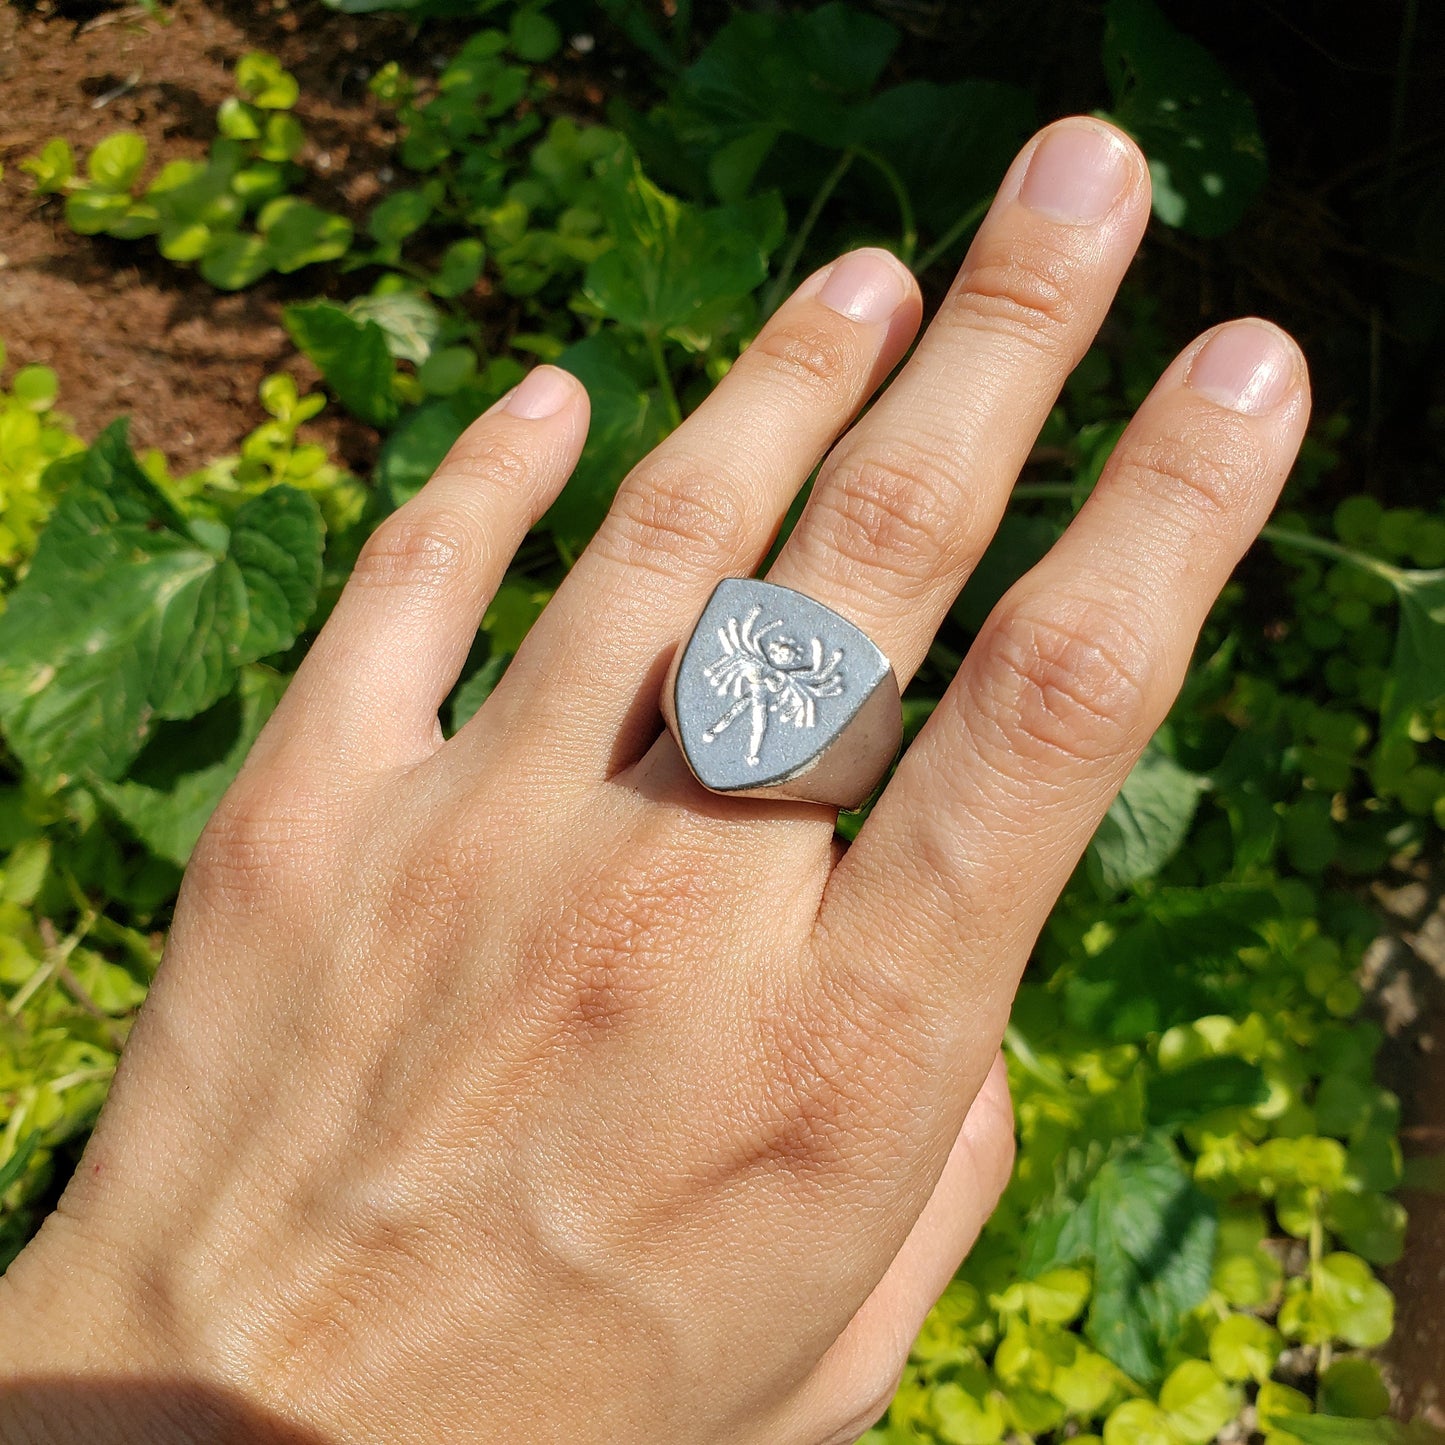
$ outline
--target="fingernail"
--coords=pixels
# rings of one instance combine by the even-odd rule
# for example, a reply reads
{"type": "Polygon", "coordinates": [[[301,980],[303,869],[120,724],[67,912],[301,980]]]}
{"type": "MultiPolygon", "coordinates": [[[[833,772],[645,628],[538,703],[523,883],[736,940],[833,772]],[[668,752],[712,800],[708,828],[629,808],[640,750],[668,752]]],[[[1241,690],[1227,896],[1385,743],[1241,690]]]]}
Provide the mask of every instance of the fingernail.
{"type": "Polygon", "coordinates": [[[1098,223],[1110,212],[1124,190],[1128,172],[1126,149],[1118,137],[1100,126],[1081,121],[1052,128],[1041,140],[1030,158],[1018,197],[1028,208],[1059,221],[1074,224],[1098,223]]]}
{"type": "Polygon", "coordinates": [[[1226,407],[1242,413],[1260,415],[1272,410],[1284,397],[1293,380],[1294,360],[1290,347],[1272,327],[1248,322],[1229,326],[1215,333],[1194,357],[1186,374],[1186,382],[1193,390],[1226,407]]]}
{"type": "Polygon", "coordinates": [[[849,253],[837,262],[818,293],[818,299],[836,312],[862,323],[875,324],[888,320],[904,301],[908,288],[899,263],[881,249],[866,248],[849,253]]]}
{"type": "Polygon", "coordinates": [[[573,387],[569,374],[556,367],[539,366],[528,374],[517,386],[505,401],[504,409],[511,414],[526,419],[540,419],[554,415],[564,407],[572,395],[573,387]]]}

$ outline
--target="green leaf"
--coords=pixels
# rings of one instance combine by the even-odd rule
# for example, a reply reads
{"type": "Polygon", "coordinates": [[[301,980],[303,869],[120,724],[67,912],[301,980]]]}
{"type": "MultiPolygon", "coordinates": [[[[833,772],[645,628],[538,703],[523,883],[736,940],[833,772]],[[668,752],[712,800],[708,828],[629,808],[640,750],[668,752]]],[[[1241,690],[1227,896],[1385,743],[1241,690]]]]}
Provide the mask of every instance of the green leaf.
{"type": "Polygon", "coordinates": [[[428,284],[433,294],[443,297],[460,296],[474,288],[481,276],[485,255],[484,247],[481,241],[467,238],[455,242],[444,252],[437,270],[428,284]]]}
{"type": "Polygon", "coordinates": [[[845,3],[829,3],[801,12],[752,13],[735,11],[682,78],[682,94],[688,103],[723,127],[725,139],[758,127],[774,132],[789,129],[827,146],[847,145],[854,104],[871,90],[900,40],[897,30],[885,21],[845,3]]]}
{"type": "Polygon", "coordinates": [[[992,193],[1010,161],[1034,126],[1036,112],[1028,92],[1017,86],[987,80],[965,80],[950,84],[913,80],[886,90],[852,113],[846,135],[855,143],[885,157],[900,177],[912,201],[919,222],[926,232],[940,233],[966,213],[977,211],[992,193]]]}
{"type": "Polygon", "coordinates": [[[966,631],[975,634],[980,631],[989,614],[1012,585],[1044,556],[1064,532],[1063,524],[1050,517],[1011,512],[1005,515],[953,609],[952,616],[966,631]]]}
{"type": "Polygon", "coordinates": [[[482,629],[488,634],[494,654],[513,655],[552,596],[552,589],[518,581],[506,581],[497,591],[483,618],[482,629]]]}
{"type": "Polygon", "coordinates": [[[1173,1128],[1225,1108],[1258,1106],[1268,1098],[1269,1090],[1262,1069],[1238,1057],[1223,1056],[1198,1060],[1182,1067],[1155,1075],[1148,1083],[1149,1122],[1158,1127],[1173,1128]]]}
{"type": "Polygon", "coordinates": [[[301,126],[294,116],[281,112],[267,113],[261,125],[261,135],[254,147],[255,156],[261,161],[279,164],[294,161],[298,158],[305,146],[305,134],[301,126]]]}
{"type": "Polygon", "coordinates": [[[59,386],[58,377],[52,368],[41,365],[30,365],[19,368],[11,380],[10,391],[15,401],[27,410],[39,413],[49,410],[58,396],[59,386]]]}
{"type": "Polygon", "coordinates": [[[285,307],[282,321],[298,347],[313,360],[338,398],[355,416],[375,426],[386,427],[396,418],[397,406],[393,384],[395,367],[384,330],[375,321],[358,319],[344,309],[329,302],[320,301],[285,307]]]}
{"type": "Polygon", "coordinates": [[[26,1135],[16,1147],[13,1153],[0,1167],[0,1197],[23,1175],[40,1142],[40,1134],[38,1130],[26,1135]]]}
{"type": "Polygon", "coordinates": [[[1170,1426],[1187,1445],[1209,1445],[1238,1414],[1242,1401],[1242,1391],[1226,1382],[1212,1365],[1198,1360],[1188,1360],[1176,1367],[1164,1382],[1159,1395],[1159,1405],[1167,1414],[1170,1426]]]}
{"type": "Polygon", "coordinates": [[[252,51],[241,56],[236,65],[235,81],[238,92],[245,100],[262,109],[273,110],[289,110],[299,98],[299,85],[294,75],[284,69],[274,55],[260,51],[252,51]]]}
{"type": "Polygon", "coordinates": [[[443,322],[441,313],[425,294],[408,286],[379,292],[353,300],[346,309],[359,320],[374,322],[383,330],[391,353],[396,359],[408,361],[418,367],[424,364],[440,336],[443,322]]]}
{"type": "Polygon", "coordinates": [[[1445,569],[1430,571],[1400,570],[1392,578],[1399,600],[1399,620],[1397,638],[1382,707],[1382,732],[1387,734],[1403,732],[1413,711],[1445,701],[1445,569]]]}
{"type": "Polygon", "coordinates": [[[20,163],[20,169],[33,177],[36,192],[43,195],[62,192],[75,173],[75,157],[69,142],[63,138],[57,137],[48,141],[37,154],[23,159],[20,163]]]}
{"type": "Polygon", "coordinates": [[[110,231],[113,227],[123,224],[131,205],[130,196],[125,193],[116,194],[96,189],[73,191],[65,199],[65,213],[67,224],[79,235],[95,235],[110,231]]]}
{"type": "Polygon", "coordinates": [[[1330,1196],[1326,1222],[1349,1249],[1375,1265],[1391,1265],[1403,1256],[1407,1223],[1406,1210],[1398,1201],[1373,1189],[1357,1193],[1337,1192],[1330,1196]]]}
{"type": "Polygon", "coordinates": [[[1110,1414],[1104,1425],[1103,1438],[1104,1445],[1179,1445],[1179,1439],[1170,1425],[1169,1417],[1157,1404],[1147,1400],[1136,1399],[1126,1401],[1115,1408],[1110,1414]]]}
{"type": "Polygon", "coordinates": [[[1318,1295],[1338,1338],[1359,1348],[1373,1348],[1387,1341],[1393,1327],[1394,1301],[1389,1291],[1374,1275],[1365,1261],[1348,1253],[1336,1252],[1325,1256],[1318,1267],[1318,1295]]]}
{"type": "Polygon", "coordinates": [[[952,1445],[995,1445],[1004,1438],[1006,1423],[999,1394],[991,1388],[987,1373],[975,1365],[965,1365],[954,1377],[938,1385],[931,1391],[930,1413],[937,1422],[940,1439],[952,1445]]]}
{"type": "Polygon", "coordinates": [[[510,659],[510,654],[496,653],[489,656],[476,671],[461,684],[453,698],[451,711],[449,736],[455,735],[476,713],[498,684],[510,659]]]}
{"type": "Polygon", "coordinates": [[[1226,75],[1203,47],[1174,28],[1151,0],[1107,0],[1104,62],[1114,100],[1114,119],[1138,140],[1150,162],[1154,212],[1164,223],[1203,237],[1217,236],[1233,227],[1263,185],[1267,169],[1263,143],[1251,101],[1231,85],[1226,75]]]}
{"type": "Polygon", "coordinates": [[[540,523],[573,556],[589,541],[611,504],[620,479],[668,433],[666,410],[647,384],[641,364],[613,334],[603,332],[571,346],[557,358],[557,364],[574,374],[587,387],[591,405],[591,423],[581,457],[566,485],[540,523]]]}
{"type": "Polygon", "coordinates": [[[1211,1201],[1196,1189],[1167,1138],[1152,1134],[1125,1147],[1100,1167],[1080,1202],[1066,1196],[1036,1222],[1025,1245],[1021,1268],[1032,1278],[1060,1265],[1089,1260],[1094,1264],[1094,1292],[1084,1332],[1094,1345],[1139,1384],[1152,1385],[1162,1377],[1166,1353],[1186,1315],[1208,1295],[1217,1221],[1211,1201]]]}
{"type": "Polygon", "coordinates": [[[519,10],[512,18],[509,29],[510,44],[513,51],[520,59],[533,63],[538,63],[550,59],[560,47],[561,35],[557,25],[537,8],[519,10]]]}
{"type": "Polygon", "coordinates": [[[451,396],[474,380],[477,373],[477,360],[475,352],[468,346],[456,345],[434,350],[417,370],[416,378],[423,391],[432,396],[451,396]]]}
{"type": "Polygon", "coordinates": [[[1095,834],[1089,848],[1090,869],[1105,889],[1111,892],[1132,887],[1155,876],[1179,850],[1190,828],[1205,781],[1179,765],[1152,740],[1130,773],[1095,834]]]}
{"type": "Polygon", "coordinates": [[[474,398],[465,396],[431,400],[405,414],[387,437],[378,461],[377,478],[395,505],[400,506],[418,491],[430,478],[450,448],[481,409],[474,398]]]}
{"type": "Polygon", "coordinates": [[[128,193],[145,164],[148,147],[144,137],[137,133],[121,131],[107,136],[93,148],[87,160],[87,175],[97,188],[113,194],[128,193]]]}
{"type": "Polygon", "coordinates": [[[1406,1424],[1386,1418],[1367,1420],[1306,1415],[1282,1415],[1276,1418],[1276,1427],[1287,1432],[1305,1445],[1441,1445],[1445,1435],[1422,1421],[1406,1424]]]}
{"type": "Polygon", "coordinates": [[[236,774],[260,731],[285,689],[287,678],[261,666],[248,666],[241,671],[238,689],[199,716],[182,723],[161,724],[122,781],[96,784],[100,796],[150,851],[184,868],[207,820],[236,774]]]}
{"type": "Polygon", "coordinates": [[[216,118],[218,133],[230,139],[246,141],[259,139],[262,133],[260,119],[253,108],[237,97],[229,97],[219,107],[216,118]]]}
{"type": "Polygon", "coordinates": [[[274,269],[285,274],[311,264],[334,259],[345,254],[353,239],[353,228],[345,218],[290,196],[282,196],[268,203],[258,217],[257,224],[266,241],[274,269]]]}
{"type": "Polygon", "coordinates": [[[605,212],[615,245],[588,265],[584,285],[588,295],[608,318],[647,337],[683,332],[760,287],[767,274],[767,257],[781,240],[786,218],[779,198],[771,192],[734,205],[702,210],[661,192],[644,174],[632,155],[610,169],[603,196],[605,212]]]}
{"type": "Polygon", "coordinates": [[[271,269],[271,256],[265,239],[259,235],[233,231],[212,234],[201,258],[199,268],[201,274],[208,283],[222,290],[235,291],[251,285],[271,269]]]}
{"type": "Polygon", "coordinates": [[[367,221],[367,233],[382,246],[396,246],[423,226],[434,210],[431,196],[418,189],[400,189],[389,192],[372,211],[367,221]]]}
{"type": "Polygon", "coordinates": [[[1319,1407],[1322,1413],[1365,1419],[1374,1419],[1386,1414],[1390,1407],[1391,1397],[1378,1366],[1372,1361],[1359,1356],[1336,1359],[1321,1376],[1319,1384],[1319,1407]]]}
{"type": "Polygon", "coordinates": [[[196,542],[183,519],[136,464],[119,422],[100,437],[87,455],[81,476],[60,499],[25,579],[13,590],[0,624],[0,726],[13,751],[40,785],[51,791],[73,778],[116,779],[140,751],[158,721],[193,717],[230,691],[239,667],[291,645],[314,606],[320,575],[323,525],[314,499],[286,487],[274,488],[241,506],[228,539],[214,549],[196,542]]]}
{"type": "Polygon", "coordinates": [[[1252,1315],[1231,1314],[1214,1327],[1210,1335],[1209,1346],[1210,1360],[1224,1379],[1239,1382],[1249,1380],[1262,1382],[1270,1377],[1284,1348],[1283,1338],[1272,1326],[1252,1315]]]}

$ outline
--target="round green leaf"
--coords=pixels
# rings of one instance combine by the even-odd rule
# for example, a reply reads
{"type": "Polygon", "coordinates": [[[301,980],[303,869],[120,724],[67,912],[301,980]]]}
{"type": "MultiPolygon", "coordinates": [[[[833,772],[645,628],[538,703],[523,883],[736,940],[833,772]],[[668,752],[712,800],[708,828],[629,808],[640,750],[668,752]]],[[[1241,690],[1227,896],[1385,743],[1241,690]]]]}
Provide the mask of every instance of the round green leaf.
{"type": "Polygon", "coordinates": [[[443,254],[437,270],[429,284],[429,289],[436,295],[442,297],[455,297],[470,291],[481,277],[485,253],[482,241],[468,238],[453,243],[443,254]]]}
{"type": "Polygon", "coordinates": [[[102,190],[114,193],[128,192],[144,165],[147,152],[147,142],[139,133],[122,131],[108,136],[96,145],[87,159],[87,172],[93,184],[102,190]]]}
{"type": "Polygon", "coordinates": [[[1346,1357],[1336,1360],[1321,1376],[1319,1388],[1319,1406],[1323,1413],[1362,1419],[1377,1419],[1390,1409],[1391,1397],[1378,1366],[1373,1361],[1360,1357],[1346,1357]]]}
{"type": "Polygon", "coordinates": [[[258,107],[269,110],[289,110],[299,98],[299,85],[294,76],[283,68],[277,58],[263,51],[252,51],[242,56],[237,63],[235,77],[237,89],[242,97],[258,107]]]}
{"type": "Polygon", "coordinates": [[[391,192],[372,211],[367,221],[367,231],[381,246],[395,246],[414,233],[426,222],[433,210],[432,200],[420,190],[404,189],[391,192]]]}
{"type": "Polygon", "coordinates": [[[179,262],[191,262],[201,258],[211,243],[213,234],[208,226],[198,222],[167,223],[162,228],[158,244],[161,254],[168,259],[179,262]]]}
{"type": "Polygon", "coordinates": [[[74,231],[82,235],[94,235],[106,232],[114,225],[122,223],[132,203],[126,193],[113,193],[97,189],[87,189],[73,192],[65,200],[65,214],[67,222],[74,231]]]}
{"type": "Polygon", "coordinates": [[[1211,1364],[1198,1360],[1189,1360],[1179,1365],[1166,1379],[1159,1394],[1159,1405],[1166,1413],[1170,1426],[1188,1445],[1209,1445],[1238,1414],[1243,1398],[1240,1390],[1226,1382],[1211,1364]]]}
{"type": "Polygon", "coordinates": [[[258,159],[275,163],[281,163],[295,160],[305,146],[305,132],[293,116],[285,113],[274,113],[266,116],[262,126],[261,138],[255,143],[255,153],[258,159]]]}
{"type": "Polygon", "coordinates": [[[428,395],[447,396],[455,393],[475,376],[477,365],[475,353],[468,346],[451,346],[435,350],[417,370],[417,380],[428,395]]]}
{"type": "Polygon", "coordinates": [[[58,394],[58,377],[51,368],[41,365],[28,365],[18,370],[12,379],[10,389],[14,398],[30,411],[43,412],[51,408],[58,394]]]}
{"type": "Polygon", "coordinates": [[[235,97],[228,97],[217,110],[217,128],[220,134],[231,139],[247,141],[259,139],[261,135],[260,119],[253,108],[243,101],[235,97]]]}
{"type": "Polygon", "coordinates": [[[222,290],[232,291],[242,289],[252,284],[271,269],[271,258],[265,239],[255,234],[235,231],[213,234],[200,263],[200,273],[210,284],[222,290]]]}
{"type": "Polygon", "coordinates": [[[265,237],[275,270],[287,274],[307,265],[336,258],[344,254],[350,246],[353,236],[352,226],[345,218],[291,197],[281,197],[266,206],[258,219],[258,227],[265,237]]]}
{"type": "Polygon", "coordinates": [[[1340,1193],[1331,1195],[1327,1223],[1351,1250],[1377,1266],[1395,1263],[1403,1255],[1407,1220],[1406,1210],[1397,1200],[1372,1190],[1356,1194],[1340,1193]]]}
{"type": "Polygon", "coordinates": [[[1359,1348],[1374,1348],[1388,1339],[1393,1327],[1394,1301],[1390,1291],[1375,1277],[1365,1260],[1349,1253],[1337,1252],[1326,1256],[1320,1263],[1318,1292],[1339,1338],[1359,1348]]]}
{"type": "MultiPolygon", "coordinates": [[[[933,1389],[929,1402],[939,1438],[951,1445],[996,1445],[1004,1436],[1006,1423],[998,1394],[988,1388],[987,1378],[969,1378],[963,1383],[950,1380],[933,1389]],[[965,1383],[978,1386],[977,1392],[965,1387],[965,1383]]],[[[969,1372],[970,1376],[982,1376],[983,1371],[969,1372]]]]}
{"type": "Polygon", "coordinates": [[[560,31],[555,23],[536,9],[519,10],[513,17],[509,29],[511,49],[521,59],[535,63],[550,59],[557,51],[561,42],[560,31]]]}
{"type": "Polygon", "coordinates": [[[1271,1375],[1284,1346],[1283,1337],[1271,1326],[1252,1315],[1234,1314],[1221,1321],[1211,1332],[1209,1347],[1211,1361],[1224,1379],[1231,1381],[1263,1381],[1271,1375]]]}
{"type": "Polygon", "coordinates": [[[1169,1416],[1156,1404],[1148,1400],[1136,1399],[1123,1402],[1111,1412],[1104,1425],[1103,1436],[1104,1445],[1179,1445],[1179,1438],[1170,1425],[1169,1416]]]}

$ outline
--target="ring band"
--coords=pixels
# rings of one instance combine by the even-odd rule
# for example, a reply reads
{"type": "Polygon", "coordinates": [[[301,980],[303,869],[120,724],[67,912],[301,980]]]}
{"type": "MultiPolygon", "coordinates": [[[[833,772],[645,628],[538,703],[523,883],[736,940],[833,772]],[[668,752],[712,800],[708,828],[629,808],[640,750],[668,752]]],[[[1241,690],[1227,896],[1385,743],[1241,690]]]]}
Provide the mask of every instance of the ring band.
{"type": "Polygon", "coordinates": [[[701,785],[718,794],[817,801],[847,810],[859,808],[877,786],[897,752],[903,734],[898,680],[887,658],[861,630],[834,611],[793,589],[747,578],[727,578],[718,583],[684,647],[678,650],[663,686],[662,713],[690,769],[701,785]]]}

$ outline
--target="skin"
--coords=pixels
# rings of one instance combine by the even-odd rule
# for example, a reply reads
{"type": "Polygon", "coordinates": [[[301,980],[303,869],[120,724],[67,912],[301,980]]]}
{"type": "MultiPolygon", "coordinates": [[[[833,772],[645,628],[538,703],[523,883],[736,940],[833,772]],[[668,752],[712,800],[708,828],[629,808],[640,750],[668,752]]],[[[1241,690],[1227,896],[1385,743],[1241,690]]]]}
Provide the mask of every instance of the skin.
{"type": "Polygon", "coordinates": [[[897,304],[885,320],[854,320],[819,297],[840,261],[803,283],[696,413],[623,481],[613,510],[476,718],[445,743],[436,718],[512,551],[564,482],[586,434],[586,395],[570,380],[553,415],[522,417],[502,403],[470,428],[428,487],[377,530],[339,606],[203,838],[186,878],[169,947],[95,1135],[57,1211],[0,1283],[0,1437],[18,1442],[260,1440],[375,1442],[603,1440],[817,1445],[854,1440],[886,1405],[915,1332],[996,1202],[1012,1163],[1012,1122],[997,1047],[1033,940],[1114,793],[1176,694],[1206,611],[1273,505],[1308,418],[1306,367],[1289,339],[1254,319],[1190,344],[1147,398],[1087,504],[1057,547],[1003,599],[852,848],[840,851],[828,808],[719,798],[693,783],[657,716],[660,679],[719,576],[755,569],[801,481],[826,456],[807,510],[769,575],[834,607],[872,635],[906,683],[990,536],[1061,383],[1089,345],[1146,225],[1148,171],[1130,141],[1089,119],[1047,130],[1100,135],[1118,186],[1097,220],[1060,219],[1027,179],[1040,137],[1014,162],[949,294],[906,367],[861,421],[844,431],[914,338],[922,309],[912,278],[895,268],[897,304]],[[1273,396],[1244,410],[1219,401],[1219,355],[1275,346],[1273,396]]]}

